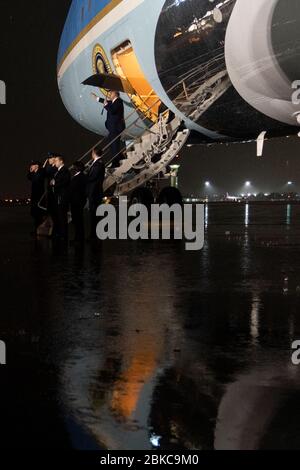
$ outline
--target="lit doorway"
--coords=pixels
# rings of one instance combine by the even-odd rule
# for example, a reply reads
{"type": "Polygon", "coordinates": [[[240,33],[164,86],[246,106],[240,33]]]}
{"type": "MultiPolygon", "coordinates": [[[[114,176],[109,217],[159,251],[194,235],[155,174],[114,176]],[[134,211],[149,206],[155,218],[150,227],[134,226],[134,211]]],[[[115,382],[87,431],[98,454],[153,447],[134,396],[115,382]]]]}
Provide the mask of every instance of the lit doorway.
{"type": "Polygon", "coordinates": [[[155,123],[158,119],[161,102],[159,98],[147,80],[140,66],[130,41],[128,40],[112,51],[112,58],[118,75],[128,80],[137,94],[130,96],[134,104],[144,115],[146,117],[155,123]]]}

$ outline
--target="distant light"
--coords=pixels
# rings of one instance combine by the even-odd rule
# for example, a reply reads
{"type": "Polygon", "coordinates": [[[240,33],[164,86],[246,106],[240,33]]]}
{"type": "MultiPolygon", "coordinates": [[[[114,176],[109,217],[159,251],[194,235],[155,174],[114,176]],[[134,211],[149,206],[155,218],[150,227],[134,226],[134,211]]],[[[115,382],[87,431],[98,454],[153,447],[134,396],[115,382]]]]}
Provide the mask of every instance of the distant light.
{"type": "Polygon", "coordinates": [[[246,181],[245,185],[246,187],[250,187],[251,186],[251,182],[250,181],[246,181]]]}
{"type": "Polygon", "coordinates": [[[293,183],[292,181],[288,181],[288,183],[287,183],[289,186],[294,184],[293,183]]]}
{"type": "Polygon", "coordinates": [[[205,184],[206,187],[210,187],[211,185],[212,184],[208,181],[206,181],[205,184]]]}

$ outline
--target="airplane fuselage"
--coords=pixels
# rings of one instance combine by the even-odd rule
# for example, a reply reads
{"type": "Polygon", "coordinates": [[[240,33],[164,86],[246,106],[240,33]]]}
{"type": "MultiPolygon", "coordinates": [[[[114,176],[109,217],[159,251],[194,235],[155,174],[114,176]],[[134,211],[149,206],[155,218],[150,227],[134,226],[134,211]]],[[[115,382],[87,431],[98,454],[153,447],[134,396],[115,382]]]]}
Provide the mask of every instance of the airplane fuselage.
{"type": "Polygon", "coordinates": [[[114,73],[126,79],[136,91],[135,95],[122,94],[125,105],[129,138],[140,135],[155,122],[161,106],[168,108],[184,120],[186,126],[197,134],[199,142],[248,140],[256,138],[261,132],[266,131],[269,137],[296,134],[299,130],[297,115],[300,111],[300,105],[292,102],[293,85],[300,77],[300,37],[300,6],[298,0],[226,0],[220,1],[193,0],[73,0],[61,40],[58,58],[58,83],[63,102],[73,118],[86,128],[100,135],[106,135],[105,113],[101,115],[101,106],[91,99],[90,92],[95,90],[99,96],[105,97],[106,90],[92,89],[81,83],[95,73],[114,73]],[[129,126],[140,117],[138,125],[129,126]]]}

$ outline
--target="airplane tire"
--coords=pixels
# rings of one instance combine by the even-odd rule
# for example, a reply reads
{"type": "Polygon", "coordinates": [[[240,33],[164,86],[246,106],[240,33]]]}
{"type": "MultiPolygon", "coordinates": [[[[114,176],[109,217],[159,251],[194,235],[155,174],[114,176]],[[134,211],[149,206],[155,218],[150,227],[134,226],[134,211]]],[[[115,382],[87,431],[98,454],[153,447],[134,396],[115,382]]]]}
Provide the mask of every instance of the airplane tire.
{"type": "Polygon", "coordinates": [[[154,202],[154,198],[152,193],[150,189],[149,188],[145,188],[141,187],[143,188],[138,188],[135,190],[133,192],[130,199],[130,203],[131,205],[136,204],[144,204],[148,209],[154,202]]]}
{"type": "Polygon", "coordinates": [[[182,196],[180,192],[177,188],[171,187],[166,187],[159,194],[157,202],[160,204],[166,204],[170,206],[174,204],[178,204],[182,205],[183,204],[183,200],[182,196]]]}

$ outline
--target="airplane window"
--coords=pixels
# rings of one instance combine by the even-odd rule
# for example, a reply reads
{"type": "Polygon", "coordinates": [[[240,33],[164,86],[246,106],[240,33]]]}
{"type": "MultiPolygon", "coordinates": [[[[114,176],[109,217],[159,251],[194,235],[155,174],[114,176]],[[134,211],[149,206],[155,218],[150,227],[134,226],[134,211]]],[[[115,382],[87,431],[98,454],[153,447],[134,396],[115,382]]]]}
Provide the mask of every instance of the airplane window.
{"type": "Polygon", "coordinates": [[[92,0],[89,0],[88,5],[88,10],[90,13],[92,5],[92,0]]]}
{"type": "Polygon", "coordinates": [[[84,19],[84,7],[83,5],[81,12],[81,20],[83,23],[84,19]]]}

